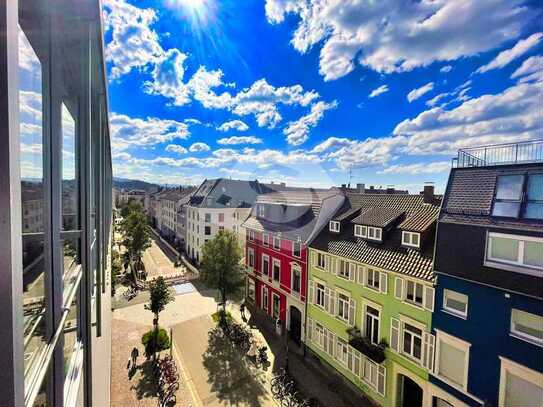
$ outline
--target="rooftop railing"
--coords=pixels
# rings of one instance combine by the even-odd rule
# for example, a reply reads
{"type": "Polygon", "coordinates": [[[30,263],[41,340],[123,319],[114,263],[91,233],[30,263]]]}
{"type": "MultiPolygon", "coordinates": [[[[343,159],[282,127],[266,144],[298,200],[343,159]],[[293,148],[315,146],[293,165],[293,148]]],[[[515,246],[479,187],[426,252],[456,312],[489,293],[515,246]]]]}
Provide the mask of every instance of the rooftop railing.
{"type": "Polygon", "coordinates": [[[518,164],[528,163],[543,162],[543,140],[530,141],[486,146],[462,149],[458,150],[458,156],[453,159],[452,166],[460,168],[467,167],[475,167],[518,164]]]}

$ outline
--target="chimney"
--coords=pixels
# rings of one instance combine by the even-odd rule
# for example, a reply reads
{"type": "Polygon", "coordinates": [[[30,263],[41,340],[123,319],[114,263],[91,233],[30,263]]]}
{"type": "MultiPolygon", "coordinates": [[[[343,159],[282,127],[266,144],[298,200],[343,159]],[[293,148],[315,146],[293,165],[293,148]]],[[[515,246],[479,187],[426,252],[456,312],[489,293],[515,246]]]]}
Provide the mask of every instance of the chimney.
{"type": "Polygon", "coordinates": [[[425,183],[422,194],[423,194],[423,202],[426,203],[432,203],[434,199],[434,187],[433,183],[425,183]]]}
{"type": "Polygon", "coordinates": [[[346,188],[346,184],[341,184],[341,188],[344,189],[346,188]]]}
{"type": "Polygon", "coordinates": [[[363,183],[357,183],[356,186],[357,191],[360,193],[364,193],[365,191],[365,184],[363,183]]]}

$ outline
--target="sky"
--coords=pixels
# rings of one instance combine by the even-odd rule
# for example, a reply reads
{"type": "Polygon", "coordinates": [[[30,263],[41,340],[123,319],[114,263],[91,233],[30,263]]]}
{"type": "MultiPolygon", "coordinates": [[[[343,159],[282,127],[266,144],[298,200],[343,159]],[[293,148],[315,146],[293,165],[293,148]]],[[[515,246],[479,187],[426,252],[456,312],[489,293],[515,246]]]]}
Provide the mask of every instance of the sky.
{"type": "Polygon", "coordinates": [[[394,187],[419,192],[425,182],[434,182],[439,192],[444,190],[452,159],[459,148],[543,138],[543,4],[537,1],[503,0],[377,0],[105,0],[103,10],[114,176],[167,184],[197,184],[206,178],[225,177],[283,182],[287,185],[325,187],[347,183],[394,187]]]}

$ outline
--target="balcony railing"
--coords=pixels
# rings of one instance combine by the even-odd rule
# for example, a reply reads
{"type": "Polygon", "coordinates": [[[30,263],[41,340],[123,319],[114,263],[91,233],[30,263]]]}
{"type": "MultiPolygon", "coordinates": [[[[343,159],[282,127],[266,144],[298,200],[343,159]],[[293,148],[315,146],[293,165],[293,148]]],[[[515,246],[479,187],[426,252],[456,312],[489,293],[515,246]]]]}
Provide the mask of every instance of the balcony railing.
{"type": "Polygon", "coordinates": [[[533,141],[494,145],[462,149],[458,151],[458,156],[453,159],[453,167],[463,168],[464,167],[475,167],[501,165],[521,164],[526,163],[543,162],[543,140],[535,140],[533,141]]]}

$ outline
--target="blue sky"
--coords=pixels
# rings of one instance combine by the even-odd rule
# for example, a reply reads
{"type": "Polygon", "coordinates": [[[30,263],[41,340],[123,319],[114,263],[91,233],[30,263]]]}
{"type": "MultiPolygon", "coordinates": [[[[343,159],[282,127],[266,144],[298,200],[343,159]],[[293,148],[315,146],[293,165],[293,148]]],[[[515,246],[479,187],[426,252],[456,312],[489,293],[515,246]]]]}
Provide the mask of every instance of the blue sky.
{"type": "Polygon", "coordinates": [[[221,177],[283,181],[291,185],[325,187],[350,182],[406,188],[416,193],[426,181],[433,181],[442,192],[451,160],[458,148],[497,143],[543,138],[543,19],[541,3],[513,0],[395,1],[215,0],[107,0],[103,3],[115,176],[165,183],[200,183],[204,178],[221,177]]]}

